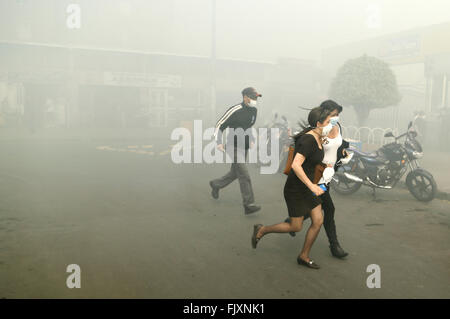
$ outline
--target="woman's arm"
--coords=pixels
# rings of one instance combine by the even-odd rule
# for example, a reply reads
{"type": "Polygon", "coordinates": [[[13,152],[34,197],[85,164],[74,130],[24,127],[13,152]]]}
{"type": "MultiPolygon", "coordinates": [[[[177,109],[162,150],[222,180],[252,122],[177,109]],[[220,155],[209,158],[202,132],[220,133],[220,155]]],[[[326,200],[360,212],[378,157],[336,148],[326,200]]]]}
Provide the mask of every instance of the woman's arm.
{"type": "Polygon", "coordinates": [[[297,177],[313,192],[317,195],[320,195],[324,193],[324,192],[320,187],[315,184],[313,184],[304,171],[302,166],[303,162],[304,164],[305,158],[301,153],[297,153],[294,158],[292,165],[292,168],[297,177]]]}

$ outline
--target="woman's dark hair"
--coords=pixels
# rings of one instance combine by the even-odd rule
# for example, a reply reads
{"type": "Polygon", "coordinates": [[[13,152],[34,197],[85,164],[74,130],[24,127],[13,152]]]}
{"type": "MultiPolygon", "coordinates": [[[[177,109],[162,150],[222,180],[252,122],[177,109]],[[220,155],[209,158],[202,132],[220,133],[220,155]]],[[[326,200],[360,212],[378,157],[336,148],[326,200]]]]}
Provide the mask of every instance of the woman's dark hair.
{"type": "Polygon", "coordinates": [[[294,136],[294,140],[296,141],[299,137],[303,135],[316,127],[317,122],[322,123],[326,120],[329,115],[330,115],[332,111],[331,109],[319,107],[312,108],[308,115],[308,119],[307,121],[299,122],[300,127],[304,130],[294,136]]]}
{"type": "Polygon", "coordinates": [[[338,110],[339,113],[341,113],[343,109],[343,107],[334,101],[332,100],[326,100],[320,104],[320,107],[326,109],[330,110],[330,113],[334,111],[334,110],[338,110]]]}

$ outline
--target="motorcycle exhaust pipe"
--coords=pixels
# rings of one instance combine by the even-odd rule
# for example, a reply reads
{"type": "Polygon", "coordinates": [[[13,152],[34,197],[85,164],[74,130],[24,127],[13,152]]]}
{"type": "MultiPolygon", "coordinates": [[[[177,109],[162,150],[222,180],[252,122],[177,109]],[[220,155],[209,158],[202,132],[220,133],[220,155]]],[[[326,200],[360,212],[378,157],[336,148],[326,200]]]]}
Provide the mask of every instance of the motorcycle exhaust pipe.
{"type": "Polygon", "coordinates": [[[392,189],[392,186],[381,186],[374,183],[368,178],[367,179],[367,180],[372,186],[383,189],[392,189]]]}
{"type": "Polygon", "coordinates": [[[360,178],[356,176],[352,175],[348,173],[344,173],[344,176],[348,179],[356,182],[363,183],[363,180],[360,178]]]}
{"type": "MultiPolygon", "coordinates": [[[[348,179],[356,182],[363,183],[365,182],[360,178],[356,176],[352,175],[348,173],[344,173],[344,176],[348,179]]],[[[367,177],[367,182],[372,186],[377,187],[375,188],[388,189],[392,189],[392,186],[381,186],[374,183],[368,178],[367,177]]]]}

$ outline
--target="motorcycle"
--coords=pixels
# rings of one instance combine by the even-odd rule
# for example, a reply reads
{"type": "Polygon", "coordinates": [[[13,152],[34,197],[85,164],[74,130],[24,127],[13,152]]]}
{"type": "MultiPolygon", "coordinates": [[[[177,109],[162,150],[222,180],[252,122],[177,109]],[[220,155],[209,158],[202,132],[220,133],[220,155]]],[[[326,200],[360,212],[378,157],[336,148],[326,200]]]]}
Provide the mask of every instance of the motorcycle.
{"type": "MultiPolygon", "coordinates": [[[[279,152],[279,163],[278,172],[283,172],[285,167],[288,156],[289,151],[289,147],[292,143],[291,132],[287,118],[283,115],[279,120],[278,113],[275,113],[273,119],[265,126],[269,129],[274,128],[278,128],[278,135],[275,137],[278,139],[278,143],[279,147],[277,151],[279,152]]],[[[271,142],[272,144],[271,136],[270,132],[267,136],[266,144],[266,148],[267,152],[271,152],[271,142]]]]}
{"type": "Polygon", "coordinates": [[[410,122],[406,133],[395,137],[392,132],[388,132],[383,136],[395,138],[395,141],[384,145],[374,153],[367,153],[359,151],[355,149],[348,149],[352,152],[353,156],[347,164],[339,166],[331,182],[333,188],[338,193],[344,195],[348,195],[356,192],[363,185],[371,187],[375,195],[375,189],[393,189],[409,169],[409,172],[406,177],[406,185],[409,191],[417,200],[425,202],[431,201],[435,197],[437,189],[436,183],[432,174],[419,166],[418,159],[423,158],[423,150],[421,144],[416,140],[417,132],[412,129],[412,122],[410,122]],[[404,137],[406,137],[403,143],[398,142],[404,137]]]}

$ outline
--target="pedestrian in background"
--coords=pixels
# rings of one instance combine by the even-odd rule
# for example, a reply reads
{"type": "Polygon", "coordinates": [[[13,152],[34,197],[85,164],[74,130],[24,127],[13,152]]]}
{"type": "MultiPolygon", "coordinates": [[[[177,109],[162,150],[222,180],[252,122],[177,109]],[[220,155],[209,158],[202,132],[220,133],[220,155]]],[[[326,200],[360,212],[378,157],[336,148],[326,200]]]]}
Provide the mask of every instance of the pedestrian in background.
{"type": "Polygon", "coordinates": [[[241,92],[243,98],[242,102],[229,108],[216,123],[214,134],[218,149],[223,152],[227,151],[233,159],[230,171],[225,175],[209,182],[213,199],[219,199],[219,190],[227,186],[236,179],[238,179],[244,207],[244,213],[247,215],[258,211],[262,208],[255,204],[254,196],[250,176],[245,162],[248,156],[248,149],[254,145],[254,136],[251,134],[245,134],[245,131],[253,126],[256,120],[257,112],[256,106],[258,97],[263,97],[254,88],[248,87],[241,92]],[[226,128],[241,129],[244,131],[237,130],[235,135],[229,134],[224,147],[223,139],[223,132],[226,128]],[[244,162],[239,161],[243,156],[244,162]],[[242,141],[245,143],[238,143],[242,141]]]}

